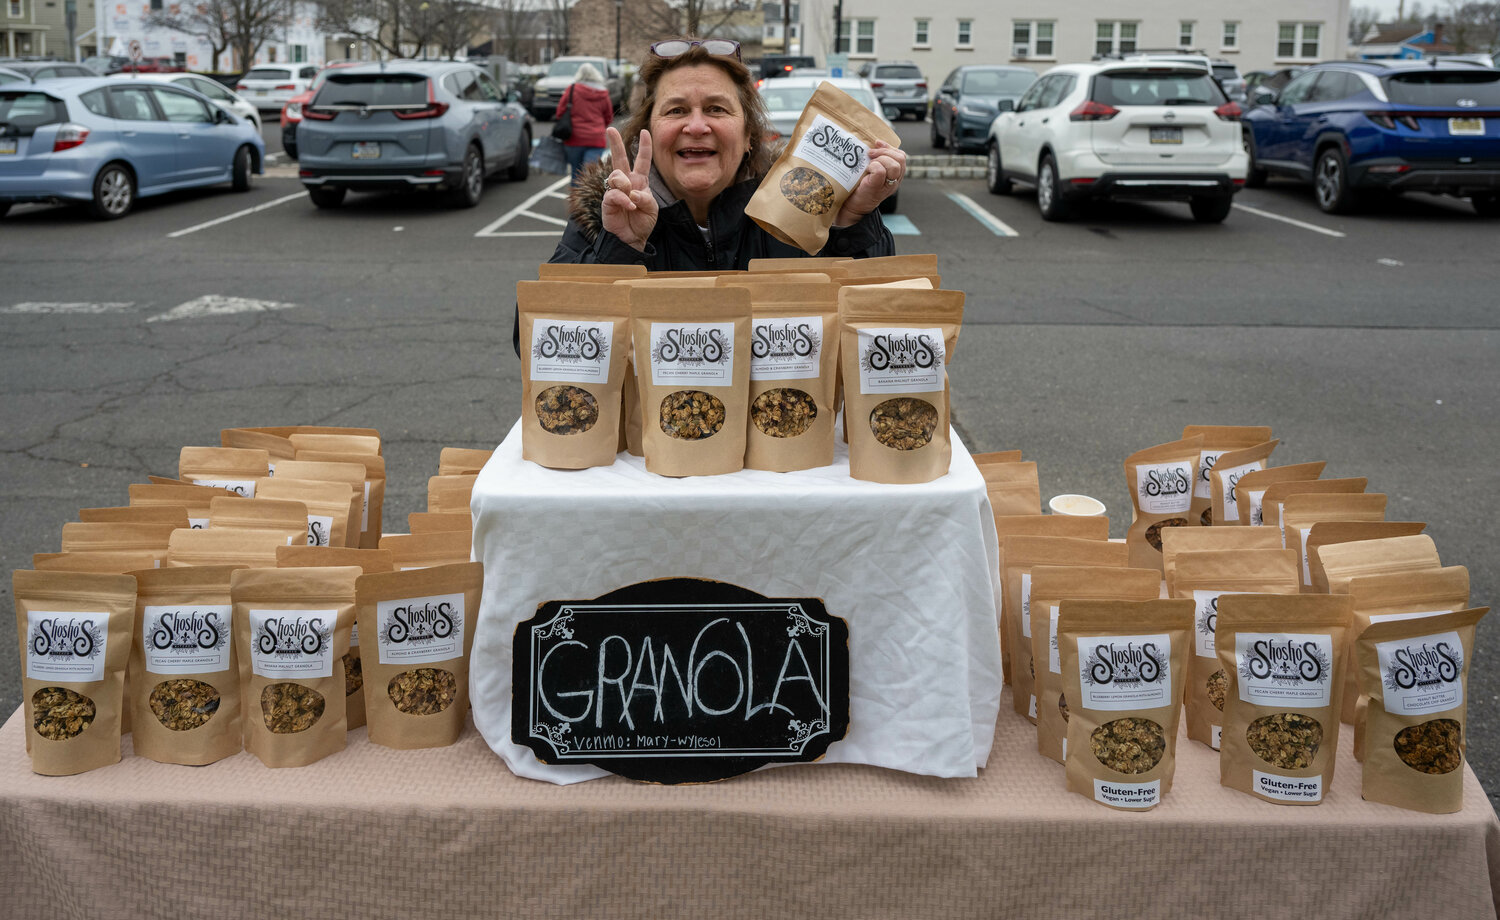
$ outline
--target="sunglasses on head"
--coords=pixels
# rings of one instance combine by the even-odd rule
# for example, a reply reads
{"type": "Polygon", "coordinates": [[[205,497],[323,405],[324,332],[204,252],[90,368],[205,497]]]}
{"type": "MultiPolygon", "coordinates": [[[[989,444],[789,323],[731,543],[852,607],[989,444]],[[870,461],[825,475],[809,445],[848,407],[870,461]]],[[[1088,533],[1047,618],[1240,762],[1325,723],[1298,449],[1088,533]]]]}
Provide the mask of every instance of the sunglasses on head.
{"type": "Polygon", "coordinates": [[[693,47],[702,47],[704,51],[713,56],[734,57],[737,61],[741,60],[740,43],[736,41],[720,39],[694,40],[675,39],[656,42],[649,46],[650,53],[659,58],[673,58],[686,53],[693,47]]]}

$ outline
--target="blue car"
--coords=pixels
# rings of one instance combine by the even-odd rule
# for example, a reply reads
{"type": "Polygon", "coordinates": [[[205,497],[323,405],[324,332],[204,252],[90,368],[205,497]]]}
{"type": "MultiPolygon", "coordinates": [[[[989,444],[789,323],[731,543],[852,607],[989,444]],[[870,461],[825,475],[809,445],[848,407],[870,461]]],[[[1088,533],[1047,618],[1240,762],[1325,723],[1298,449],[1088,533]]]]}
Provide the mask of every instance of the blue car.
{"type": "Polygon", "coordinates": [[[16,202],[59,202],[84,204],[98,219],[117,219],[131,212],[137,198],[174,190],[228,182],[238,191],[249,190],[253,174],[263,173],[264,141],[253,127],[194,91],[175,85],[90,77],[0,85],[0,217],[16,202]]]}
{"type": "Polygon", "coordinates": [[[1313,184],[1318,206],[1327,213],[1348,213],[1368,194],[1419,191],[1469,198],[1476,211],[1485,218],[1500,215],[1500,71],[1460,62],[1349,62],[1317,64],[1289,81],[1279,92],[1251,95],[1254,106],[1242,117],[1250,167],[1246,185],[1260,187],[1271,174],[1291,177],[1313,184]]]}

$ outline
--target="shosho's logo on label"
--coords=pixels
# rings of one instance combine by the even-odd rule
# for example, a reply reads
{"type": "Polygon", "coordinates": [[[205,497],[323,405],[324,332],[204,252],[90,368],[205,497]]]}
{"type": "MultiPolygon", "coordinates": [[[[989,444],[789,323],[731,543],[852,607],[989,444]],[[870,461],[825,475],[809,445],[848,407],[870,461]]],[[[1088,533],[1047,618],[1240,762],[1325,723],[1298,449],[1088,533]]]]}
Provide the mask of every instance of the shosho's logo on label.
{"type": "Polygon", "coordinates": [[[1084,708],[1111,710],[1152,708],[1169,704],[1171,691],[1170,658],[1170,637],[1165,634],[1137,636],[1078,637],[1078,657],[1084,708]]]}
{"type": "Polygon", "coordinates": [[[337,621],[337,610],[252,610],[248,612],[250,624],[252,664],[255,673],[267,677],[328,677],[332,675],[333,631],[337,621]]]}
{"type": "Polygon", "coordinates": [[[941,328],[872,328],[858,330],[858,351],[862,393],[894,392],[942,392],[944,380],[945,347],[941,328]]]}
{"type": "Polygon", "coordinates": [[[1148,513],[1182,513],[1191,509],[1195,464],[1192,460],[1171,463],[1150,465],[1143,464],[1136,467],[1137,500],[1141,510],[1148,513]]]}
{"type": "Polygon", "coordinates": [[[108,613],[103,612],[83,612],[27,611],[26,676],[30,678],[82,682],[102,680],[107,640],[108,613]]]}
{"type": "Polygon", "coordinates": [[[808,135],[812,144],[836,157],[848,168],[852,169],[858,167],[867,155],[867,149],[858,140],[842,131],[831,123],[825,123],[808,135]]]}
{"type": "Polygon", "coordinates": [[[1225,496],[1223,514],[1223,523],[1237,522],[1239,518],[1237,499],[1237,487],[1241,478],[1250,472],[1262,470],[1266,467],[1262,461],[1256,461],[1225,470],[1218,471],[1224,483],[1225,496]]]}
{"type": "Polygon", "coordinates": [[[666,329],[656,342],[653,351],[653,359],[661,363],[694,363],[717,364],[726,362],[730,357],[731,347],[721,330],[683,327],[666,329]]]}
{"type": "Polygon", "coordinates": [[[1241,700],[1261,705],[1287,705],[1311,708],[1327,705],[1330,696],[1331,672],[1334,650],[1331,636],[1324,634],[1259,634],[1236,632],[1236,658],[1241,700]]]}
{"type": "Polygon", "coordinates": [[[1121,808],[1150,808],[1160,803],[1160,780],[1155,780],[1145,783],[1125,783],[1093,779],[1096,801],[1121,808]]]}
{"type": "Polygon", "coordinates": [[[538,380],[587,382],[604,380],[608,376],[610,352],[614,326],[612,321],[588,322],[538,318],[533,322],[530,355],[531,379],[538,380]]]}
{"type": "Polygon", "coordinates": [[[230,617],[231,607],[227,605],[193,606],[171,605],[151,605],[143,607],[141,639],[148,671],[160,674],[183,673],[203,673],[227,670],[229,666],[228,652],[231,641],[230,617]]]}
{"type": "Polygon", "coordinates": [[[455,593],[378,602],[376,606],[379,655],[382,664],[405,664],[448,660],[462,655],[465,624],[464,594],[455,593]]]}
{"type": "Polygon", "coordinates": [[[681,324],[667,323],[652,323],[650,336],[653,382],[657,385],[670,385],[680,383],[694,383],[712,386],[732,384],[734,341],[734,323],[681,324]]]}
{"type": "Polygon", "coordinates": [[[309,515],[307,519],[308,523],[307,538],[307,545],[325,547],[330,545],[333,520],[332,516],[323,516],[309,515]]]}
{"type": "Polygon", "coordinates": [[[793,152],[793,156],[812,164],[838,183],[846,190],[853,190],[869,163],[869,153],[866,145],[845,128],[820,115],[816,115],[793,152]]]}
{"type": "Polygon", "coordinates": [[[1209,590],[1193,590],[1192,595],[1196,605],[1195,620],[1195,653],[1201,657],[1212,658],[1216,657],[1215,633],[1219,600],[1222,596],[1247,593],[1207,589],[1209,590]]]}
{"type": "MultiPolygon", "coordinates": [[[[223,488],[243,497],[255,497],[256,480],[206,479],[194,479],[192,484],[217,488],[223,488]]],[[[272,475],[272,471],[268,471],[268,475],[272,475]]]]}
{"type": "Polygon", "coordinates": [[[1211,498],[1211,474],[1219,459],[1226,451],[1200,451],[1198,473],[1194,485],[1194,497],[1204,499],[1211,498]]]}
{"type": "Polygon", "coordinates": [[[1462,675],[1464,666],[1463,644],[1457,632],[1439,634],[1376,644],[1382,683],[1386,711],[1410,715],[1428,714],[1455,708],[1463,703],[1462,675]]]}
{"type": "Polygon", "coordinates": [[[816,316],[759,319],[753,322],[751,334],[751,379],[805,379],[819,377],[822,340],[822,319],[816,316]]]}

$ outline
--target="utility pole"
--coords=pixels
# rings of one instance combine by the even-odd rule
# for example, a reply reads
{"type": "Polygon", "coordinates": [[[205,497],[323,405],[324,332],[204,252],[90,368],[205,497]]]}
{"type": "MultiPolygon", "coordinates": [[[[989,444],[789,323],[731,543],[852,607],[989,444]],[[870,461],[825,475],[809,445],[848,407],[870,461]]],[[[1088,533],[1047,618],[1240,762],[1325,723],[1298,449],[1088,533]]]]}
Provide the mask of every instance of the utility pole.
{"type": "Polygon", "coordinates": [[[842,46],[841,28],[842,30],[842,0],[836,0],[834,8],[834,21],[835,53],[847,53],[842,46]]]}
{"type": "Polygon", "coordinates": [[[616,17],[615,44],[615,51],[614,58],[616,67],[619,68],[619,63],[621,51],[621,17],[623,4],[623,0],[615,0],[616,17]]]}
{"type": "Polygon", "coordinates": [[[791,55],[791,31],[790,27],[791,19],[791,4],[792,0],[782,0],[783,26],[783,44],[782,53],[785,55],[791,55]]]}

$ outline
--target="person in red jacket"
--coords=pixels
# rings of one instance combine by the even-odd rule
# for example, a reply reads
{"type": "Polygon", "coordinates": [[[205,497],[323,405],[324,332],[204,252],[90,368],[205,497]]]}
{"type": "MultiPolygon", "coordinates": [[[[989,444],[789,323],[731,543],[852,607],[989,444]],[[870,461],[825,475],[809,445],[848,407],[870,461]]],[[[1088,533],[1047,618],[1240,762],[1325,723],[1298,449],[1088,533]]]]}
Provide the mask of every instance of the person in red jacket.
{"type": "Polygon", "coordinates": [[[584,165],[600,159],[606,147],[606,129],[613,122],[614,110],[603,77],[592,64],[584,63],[578,70],[572,83],[560,101],[555,116],[560,119],[565,113],[572,112],[572,134],[564,142],[566,156],[571,168],[572,181],[575,185],[584,165]]]}

